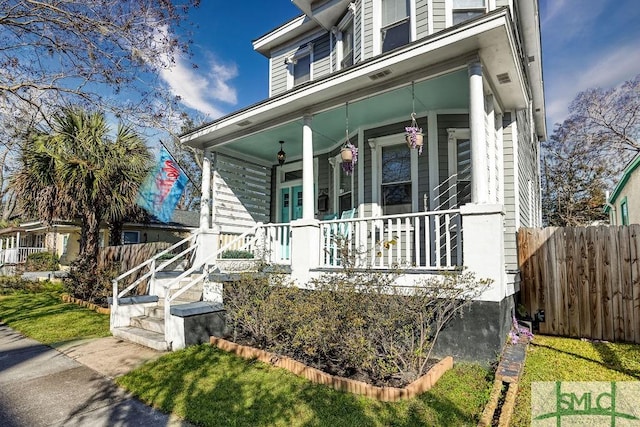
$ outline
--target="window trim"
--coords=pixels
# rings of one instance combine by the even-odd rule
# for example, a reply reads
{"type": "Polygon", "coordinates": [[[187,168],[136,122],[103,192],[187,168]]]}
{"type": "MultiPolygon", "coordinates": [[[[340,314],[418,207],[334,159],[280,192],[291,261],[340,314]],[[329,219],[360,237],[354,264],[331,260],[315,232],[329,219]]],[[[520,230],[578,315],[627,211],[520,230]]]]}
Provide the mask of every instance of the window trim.
{"type": "MultiPolygon", "coordinates": [[[[453,2],[455,0],[446,0],[445,7],[445,26],[449,27],[453,25],[453,11],[454,13],[453,2]]],[[[484,0],[484,13],[488,13],[491,10],[495,10],[495,0],[484,0]]],[[[479,6],[478,8],[474,8],[456,9],[454,10],[480,10],[479,6]]]]}
{"type": "Polygon", "coordinates": [[[335,28],[336,46],[336,70],[340,70],[343,69],[342,63],[344,59],[343,44],[343,35],[346,29],[350,27],[352,31],[352,48],[353,64],[355,64],[355,22],[353,9],[349,8],[344,16],[335,28]]]}
{"type": "Polygon", "coordinates": [[[626,195],[621,201],[620,204],[620,212],[621,224],[619,225],[629,225],[629,218],[628,203],[626,195]],[[626,216],[625,213],[625,207],[626,209],[626,216]]]}
{"type": "MultiPolygon", "coordinates": [[[[397,145],[406,145],[405,136],[404,132],[399,134],[389,135],[381,137],[369,139],[369,144],[372,150],[372,157],[375,161],[375,164],[372,164],[372,172],[371,176],[372,182],[372,203],[377,206],[378,211],[378,215],[383,215],[383,208],[381,199],[382,189],[382,148],[397,145]]],[[[418,193],[418,155],[417,150],[411,150],[407,147],[410,152],[411,160],[411,212],[418,212],[418,193]]]]}
{"type": "MultiPolygon", "coordinates": [[[[309,56],[309,82],[314,80],[313,68],[314,70],[314,54],[313,43],[309,41],[305,46],[300,48],[293,54],[289,56],[285,59],[285,63],[287,67],[287,89],[291,89],[296,86],[294,83],[295,77],[294,70],[295,66],[300,59],[309,56]]],[[[299,84],[303,84],[307,82],[306,81],[299,84]]]]}
{"type": "MultiPolygon", "coordinates": [[[[459,140],[470,140],[470,128],[447,128],[448,138],[448,173],[450,177],[458,173],[458,151],[457,149],[459,140]]],[[[450,184],[448,192],[449,205],[448,209],[455,209],[458,205],[458,181],[457,178],[455,186],[451,185],[450,184]]]]}
{"type": "Polygon", "coordinates": [[[356,189],[354,186],[354,179],[355,173],[348,176],[343,172],[341,164],[342,162],[341,154],[339,152],[337,155],[329,158],[329,162],[333,170],[333,180],[332,184],[333,190],[333,195],[331,204],[334,212],[340,215],[340,195],[340,184],[344,181],[342,180],[350,179],[351,183],[351,203],[352,209],[355,205],[355,193],[356,189]]]}
{"type": "Polygon", "coordinates": [[[382,25],[382,0],[373,0],[373,34],[374,34],[372,47],[373,49],[373,56],[382,54],[382,32],[383,28],[390,28],[408,19],[409,21],[409,44],[417,39],[416,19],[416,0],[409,0],[408,15],[405,19],[397,21],[384,27],[382,25]]]}

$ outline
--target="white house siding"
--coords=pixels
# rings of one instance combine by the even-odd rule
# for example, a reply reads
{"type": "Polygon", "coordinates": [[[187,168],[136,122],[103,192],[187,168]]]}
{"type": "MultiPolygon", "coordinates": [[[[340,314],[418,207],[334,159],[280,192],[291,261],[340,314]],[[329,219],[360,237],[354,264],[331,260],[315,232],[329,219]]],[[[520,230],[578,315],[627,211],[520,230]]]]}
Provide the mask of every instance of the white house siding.
{"type": "Polygon", "coordinates": [[[373,56],[373,37],[375,36],[373,33],[373,0],[368,0],[363,3],[363,22],[362,24],[364,28],[363,35],[364,38],[363,43],[363,51],[361,56],[361,60],[365,60],[373,56]]]}
{"type": "Polygon", "coordinates": [[[428,21],[428,0],[416,0],[416,31],[417,39],[421,39],[429,34],[428,21]]]}
{"type": "Polygon", "coordinates": [[[432,0],[433,6],[433,32],[437,32],[442,30],[446,28],[446,13],[445,0],[432,0]]]}
{"type": "Polygon", "coordinates": [[[516,192],[514,180],[514,176],[515,172],[514,167],[515,162],[513,137],[515,124],[510,113],[505,113],[503,117],[503,121],[504,183],[505,230],[504,242],[505,246],[505,264],[507,270],[514,270],[518,268],[517,261],[517,257],[516,234],[517,230],[516,217],[516,192]]]}
{"type": "Polygon", "coordinates": [[[269,222],[271,190],[271,169],[267,167],[250,163],[246,161],[218,154],[216,159],[213,177],[213,194],[215,211],[213,212],[216,224],[220,227],[222,233],[240,233],[251,227],[257,222],[269,222]]]}
{"type": "Polygon", "coordinates": [[[360,62],[362,57],[362,0],[357,0],[355,3],[354,26],[354,63],[360,62]]]}

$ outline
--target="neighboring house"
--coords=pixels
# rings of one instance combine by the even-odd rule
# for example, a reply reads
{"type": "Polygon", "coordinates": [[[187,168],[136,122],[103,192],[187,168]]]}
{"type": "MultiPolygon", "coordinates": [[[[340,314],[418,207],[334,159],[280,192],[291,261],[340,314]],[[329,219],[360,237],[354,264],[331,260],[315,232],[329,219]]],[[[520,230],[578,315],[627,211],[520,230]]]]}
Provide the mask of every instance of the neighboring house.
{"type": "Polygon", "coordinates": [[[605,207],[605,212],[610,215],[610,225],[619,225],[640,224],[640,154],[631,160],[625,169],[620,180],[607,201],[608,203],[605,207]]]}
{"type": "MultiPolygon", "coordinates": [[[[335,236],[346,235],[358,266],[386,270],[399,266],[407,269],[398,282],[409,286],[433,274],[465,267],[494,282],[463,319],[451,327],[440,343],[459,357],[493,360],[507,337],[519,282],[516,241],[517,228],[540,226],[539,141],[546,138],[538,1],[526,0],[292,0],[304,14],[257,38],[252,47],[269,61],[269,98],[181,135],[182,144],[204,149],[200,235],[195,267],[216,263],[219,242],[244,232],[243,241],[255,236],[254,251],[271,262],[291,267],[291,278],[302,286],[315,276],[342,269],[335,236]],[[414,112],[425,138],[422,155],[407,146],[404,134],[414,112]],[[342,172],[341,148],[347,139],[360,149],[353,175],[342,172]]],[[[112,330],[128,321],[112,311],[112,330]]],[[[166,346],[177,346],[165,328],[166,346]]]]}
{"type": "MultiPolygon", "coordinates": [[[[25,262],[28,255],[35,252],[54,252],[60,257],[61,268],[66,268],[78,256],[80,236],[80,227],[76,222],[57,220],[48,226],[39,221],[24,222],[18,226],[0,230],[0,264],[21,264],[25,262]]],[[[186,237],[198,227],[199,212],[176,211],[171,222],[167,224],[152,220],[146,224],[128,223],[123,224],[122,243],[127,244],[162,242],[175,243],[186,237]]],[[[109,229],[105,226],[100,229],[100,247],[109,246],[109,229]]]]}

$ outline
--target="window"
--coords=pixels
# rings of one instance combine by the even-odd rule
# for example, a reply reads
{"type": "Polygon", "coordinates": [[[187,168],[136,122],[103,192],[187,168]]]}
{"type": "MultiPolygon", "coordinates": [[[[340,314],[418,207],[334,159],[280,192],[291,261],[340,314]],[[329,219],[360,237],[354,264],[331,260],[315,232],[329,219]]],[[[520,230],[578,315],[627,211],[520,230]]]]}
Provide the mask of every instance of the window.
{"type": "Polygon", "coordinates": [[[139,232],[137,231],[123,231],[122,236],[122,244],[126,245],[129,244],[135,244],[139,243],[139,232]]]}
{"type": "Polygon", "coordinates": [[[411,164],[411,154],[412,150],[408,150],[405,145],[382,146],[381,163],[381,201],[383,213],[385,215],[408,213],[412,212],[412,187],[411,164]]]}
{"type": "Polygon", "coordinates": [[[353,65],[354,61],[354,37],[353,20],[350,20],[346,25],[341,32],[342,33],[341,40],[342,45],[341,46],[342,58],[340,64],[340,68],[342,69],[347,67],[353,65]]]}
{"type": "Polygon", "coordinates": [[[338,202],[339,206],[338,212],[343,212],[352,209],[352,197],[353,175],[348,176],[342,169],[342,165],[340,165],[339,169],[338,196],[338,202]]]}
{"type": "Polygon", "coordinates": [[[452,24],[455,25],[480,16],[486,13],[486,0],[452,0],[453,4],[452,11],[452,24]]]}
{"type": "Polygon", "coordinates": [[[311,79],[310,66],[311,68],[311,58],[310,54],[308,54],[303,56],[296,58],[293,64],[293,85],[295,86],[306,82],[311,79]]]}
{"type": "Polygon", "coordinates": [[[629,218],[628,207],[627,198],[625,197],[622,201],[620,206],[621,220],[621,225],[629,225],[629,218]]]}
{"type": "Polygon", "coordinates": [[[441,204],[438,208],[446,208],[447,204],[452,209],[471,202],[471,161],[470,134],[469,129],[453,128],[447,129],[448,135],[449,178],[444,186],[445,190],[448,186],[448,196],[441,195],[441,204]]]}
{"type": "Polygon", "coordinates": [[[409,43],[410,39],[410,31],[409,0],[381,0],[382,8],[382,26],[381,30],[382,50],[383,53],[404,45],[409,43]]]}

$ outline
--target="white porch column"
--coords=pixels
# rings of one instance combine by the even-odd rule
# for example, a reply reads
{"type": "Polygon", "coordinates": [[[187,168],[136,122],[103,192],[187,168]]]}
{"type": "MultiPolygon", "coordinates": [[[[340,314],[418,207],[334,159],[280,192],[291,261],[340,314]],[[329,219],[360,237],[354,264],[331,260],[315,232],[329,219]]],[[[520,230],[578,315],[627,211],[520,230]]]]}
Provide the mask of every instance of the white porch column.
{"type": "Polygon", "coordinates": [[[304,115],[303,134],[303,148],[302,152],[303,156],[303,219],[308,220],[314,219],[315,215],[314,190],[314,173],[313,169],[314,165],[313,158],[313,135],[311,126],[312,120],[312,116],[308,114],[304,115]]]}
{"type": "Polygon", "coordinates": [[[200,220],[200,230],[208,230],[211,225],[211,212],[210,208],[211,200],[211,150],[207,148],[204,150],[202,168],[201,195],[200,220]]]}
{"type": "Polygon", "coordinates": [[[211,177],[213,165],[213,156],[210,149],[204,149],[203,162],[201,189],[200,226],[198,241],[198,245],[196,257],[196,266],[205,263],[208,265],[214,264],[215,259],[207,259],[218,251],[219,243],[219,229],[212,217],[212,194],[211,177]]]}
{"type": "Polygon", "coordinates": [[[481,204],[488,202],[488,186],[486,133],[482,66],[480,62],[476,61],[469,64],[468,67],[470,90],[470,108],[469,119],[470,123],[471,149],[471,199],[472,203],[481,204]]]}

